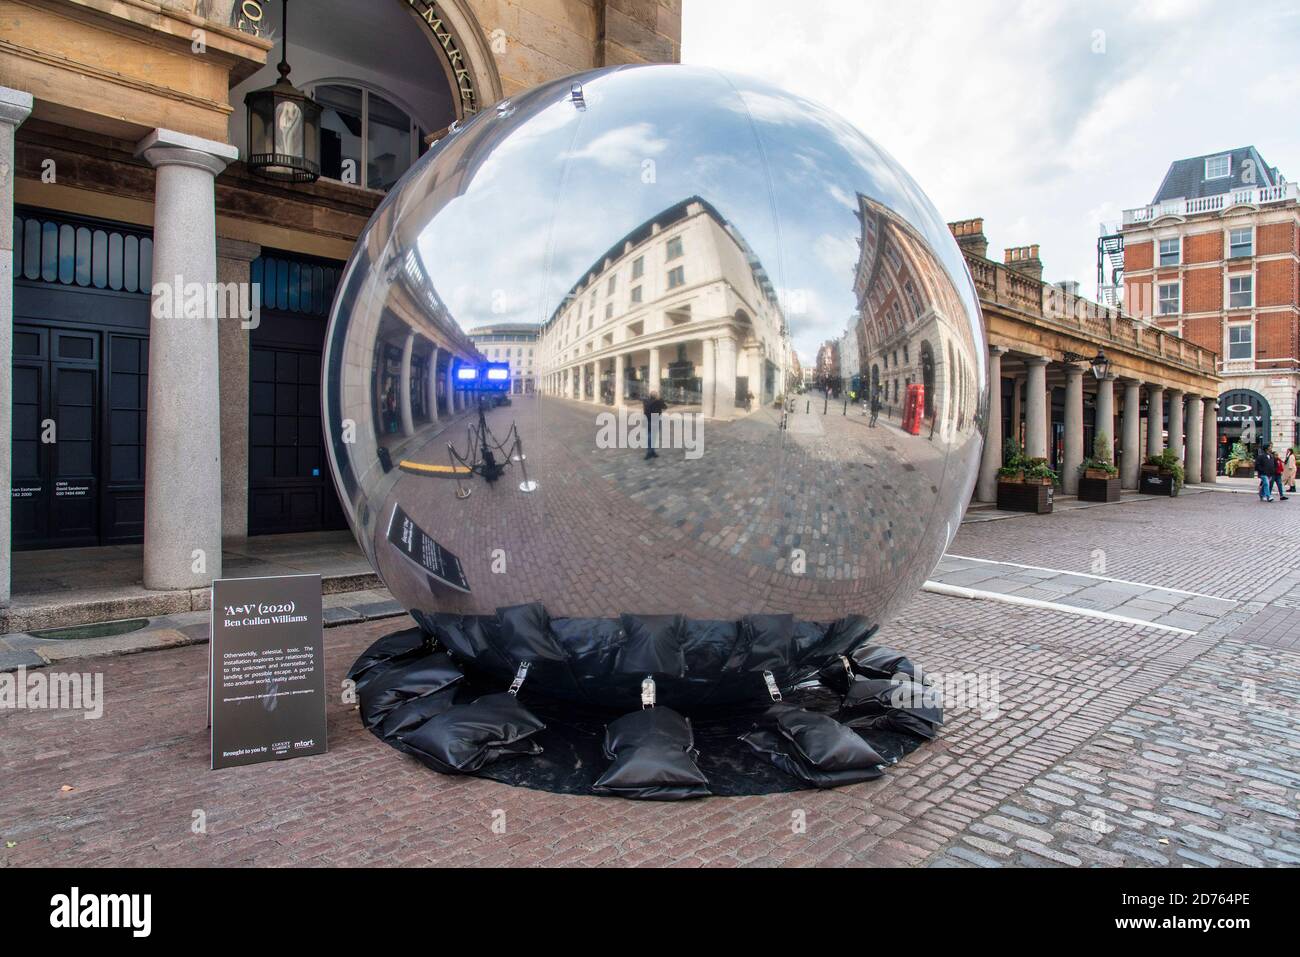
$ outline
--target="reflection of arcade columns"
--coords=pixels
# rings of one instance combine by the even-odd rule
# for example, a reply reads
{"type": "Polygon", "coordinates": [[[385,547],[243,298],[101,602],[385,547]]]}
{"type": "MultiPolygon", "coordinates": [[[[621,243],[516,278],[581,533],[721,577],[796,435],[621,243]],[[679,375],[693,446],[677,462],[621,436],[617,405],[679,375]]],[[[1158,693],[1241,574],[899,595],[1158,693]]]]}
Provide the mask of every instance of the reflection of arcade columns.
{"type": "Polygon", "coordinates": [[[1078,494],[1079,480],[1078,469],[1083,460],[1083,405],[1082,368],[1069,362],[1065,368],[1066,379],[1064,417],[1064,443],[1061,470],[1062,489],[1067,494],[1074,495],[1078,494]]]}
{"type": "Polygon", "coordinates": [[[1216,400],[1212,398],[1206,398],[1203,405],[1203,415],[1201,449],[1201,483],[1215,484],[1217,480],[1217,451],[1216,447],[1217,437],[1217,413],[1218,405],[1216,400]]]}
{"type": "Polygon", "coordinates": [[[1047,458],[1047,408],[1046,375],[1047,357],[1031,356],[1025,359],[1026,374],[1026,423],[1025,454],[1031,458],[1047,458]]]}
{"type": "Polygon", "coordinates": [[[1192,395],[1187,398],[1185,466],[1185,482],[1190,483],[1200,483],[1202,474],[1203,400],[1200,396],[1192,395]]]}
{"type": "Polygon", "coordinates": [[[737,371],[737,359],[735,338],[728,336],[722,336],[716,341],[714,358],[716,367],[714,416],[718,418],[728,417],[734,412],[737,371]]]}
{"type": "Polygon", "coordinates": [[[171,311],[164,306],[174,291],[164,284],[176,281],[211,288],[217,277],[214,178],[239,153],[234,146],[157,128],[138,143],[135,152],[155,168],[153,276],[161,278],[150,328],[143,580],[148,589],[202,588],[221,576],[221,518],[220,417],[210,411],[219,408],[217,316],[159,318],[171,311]]]}
{"type": "Polygon", "coordinates": [[[1006,350],[996,346],[989,346],[988,380],[990,384],[987,429],[977,488],[977,497],[980,501],[995,502],[997,497],[997,471],[1001,464],[1003,433],[1001,376],[1001,358],[1006,350]]]}
{"type": "Polygon", "coordinates": [[[588,400],[594,403],[600,403],[599,376],[599,361],[593,361],[587,365],[587,386],[590,396],[588,400]]]}
{"type": "Polygon", "coordinates": [[[1122,442],[1121,487],[1127,489],[1137,489],[1141,461],[1140,436],[1140,381],[1127,378],[1124,382],[1124,393],[1122,419],[1122,442]]]}
{"type": "Polygon", "coordinates": [[[648,391],[658,392],[660,389],[660,378],[661,374],[660,363],[660,351],[658,347],[653,346],[649,349],[648,370],[648,382],[647,387],[648,391]]]}
{"type": "Polygon", "coordinates": [[[437,372],[439,349],[436,345],[432,345],[428,363],[426,405],[428,412],[428,418],[430,422],[436,424],[439,420],[439,414],[437,404],[437,372]]]}
{"type": "Polygon", "coordinates": [[[615,355],[612,360],[614,367],[613,404],[617,407],[623,404],[624,397],[625,377],[625,357],[621,355],[615,355]]]}
{"type": "Polygon", "coordinates": [[[702,344],[701,405],[701,412],[706,417],[713,417],[716,403],[715,344],[712,339],[703,339],[702,344]]]}
{"type": "Polygon", "coordinates": [[[1183,444],[1184,440],[1183,431],[1184,420],[1183,411],[1183,403],[1184,395],[1180,390],[1170,389],[1168,393],[1169,397],[1169,429],[1168,448],[1174,452],[1181,460],[1183,456],[1183,444]]]}
{"type": "Polygon", "coordinates": [[[414,331],[408,331],[403,344],[400,367],[399,382],[399,407],[401,428],[403,436],[409,437],[414,434],[414,427],[411,398],[411,372],[415,335],[414,331]]]}
{"type": "Polygon", "coordinates": [[[1163,404],[1164,390],[1163,386],[1148,384],[1147,446],[1148,455],[1154,456],[1160,454],[1163,450],[1163,404]]]}
{"type": "Polygon", "coordinates": [[[454,399],[455,390],[454,377],[454,356],[449,353],[446,366],[446,384],[445,391],[446,397],[447,413],[449,417],[455,414],[454,399]]]}

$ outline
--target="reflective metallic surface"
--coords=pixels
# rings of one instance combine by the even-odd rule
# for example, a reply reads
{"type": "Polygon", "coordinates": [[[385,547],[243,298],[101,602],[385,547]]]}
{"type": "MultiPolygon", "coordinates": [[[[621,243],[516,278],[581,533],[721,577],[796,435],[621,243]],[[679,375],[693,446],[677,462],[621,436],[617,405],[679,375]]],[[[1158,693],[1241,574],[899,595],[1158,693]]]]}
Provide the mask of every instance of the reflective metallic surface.
{"type": "Polygon", "coordinates": [[[334,476],[355,533],[391,592],[413,611],[489,614],[504,606],[541,601],[551,616],[582,617],[677,613],[704,620],[777,612],[820,623],[859,614],[877,626],[917,591],[955,533],[977,473],[988,384],[980,314],[964,261],[942,218],[910,177],[889,156],[836,114],[758,81],[680,65],[609,68],[538,87],[444,137],[393,189],[360,239],[340,288],[327,338],[324,403],[334,476]],[[494,459],[517,456],[497,481],[449,471],[482,459],[477,411],[448,408],[449,373],[475,358],[465,332],[502,323],[535,324],[534,392],[484,412],[494,459]],[[652,390],[668,401],[655,458],[647,459],[641,399],[652,390]],[[821,356],[817,382],[833,380],[834,393],[800,392],[803,372],[821,356]],[[403,514],[441,548],[425,549],[403,514]],[[908,415],[909,384],[923,387],[908,415]]]}

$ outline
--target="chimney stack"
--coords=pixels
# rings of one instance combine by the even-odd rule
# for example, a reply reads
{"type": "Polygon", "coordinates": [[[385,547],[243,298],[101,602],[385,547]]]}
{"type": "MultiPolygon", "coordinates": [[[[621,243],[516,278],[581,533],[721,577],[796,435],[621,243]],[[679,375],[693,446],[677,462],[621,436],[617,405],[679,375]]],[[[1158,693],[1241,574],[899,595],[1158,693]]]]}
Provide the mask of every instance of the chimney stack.
{"type": "Polygon", "coordinates": [[[979,217],[947,224],[963,252],[969,252],[976,256],[983,258],[987,257],[988,242],[983,230],[983,218],[979,217]]]}
{"type": "Polygon", "coordinates": [[[1015,270],[1038,281],[1042,281],[1043,265],[1039,255],[1039,244],[1033,244],[1028,246],[1012,247],[1006,249],[1004,262],[1007,267],[1015,270]]]}

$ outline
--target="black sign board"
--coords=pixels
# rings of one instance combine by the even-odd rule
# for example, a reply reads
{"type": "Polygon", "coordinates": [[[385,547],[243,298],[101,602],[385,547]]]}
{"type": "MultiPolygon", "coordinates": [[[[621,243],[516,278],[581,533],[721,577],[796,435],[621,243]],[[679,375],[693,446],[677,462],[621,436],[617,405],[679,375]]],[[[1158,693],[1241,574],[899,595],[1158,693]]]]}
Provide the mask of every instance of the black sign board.
{"type": "Polygon", "coordinates": [[[425,533],[396,503],[391,514],[387,535],[388,541],[408,560],[439,582],[461,592],[469,593],[471,590],[459,558],[425,533]]]}
{"type": "Polygon", "coordinates": [[[319,575],[214,580],[212,588],[212,621],[209,668],[211,737],[211,767],[215,769],[326,752],[326,718],[321,579],[319,575]]]}

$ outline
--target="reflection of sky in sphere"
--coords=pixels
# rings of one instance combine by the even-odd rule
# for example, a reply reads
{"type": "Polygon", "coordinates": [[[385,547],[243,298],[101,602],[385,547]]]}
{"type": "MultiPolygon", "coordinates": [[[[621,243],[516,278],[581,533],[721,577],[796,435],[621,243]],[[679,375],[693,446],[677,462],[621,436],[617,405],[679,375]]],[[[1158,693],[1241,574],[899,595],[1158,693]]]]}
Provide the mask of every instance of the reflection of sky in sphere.
{"type": "Polygon", "coordinates": [[[699,194],[733,224],[760,260],[780,296],[796,352],[806,362],[823,341],[841,336],[856,308],[853,283],[862,226],[855,214],[857,191],[883,203],[913,223],[955,277],[966,269],[943,222],[912,180],[849,124],[825,109],[760,82],[704,69],[675,66],[618,71],[582,78],[588,109],[580,112],[566,99],[567,80],[515,99],[519,117],[499,118],[491,110],[472,122],[511,124],[491,154],[468,172],[460,190],[417,241],[429,275],[457,323],[464,329],[500,322],[541,322],[551,314],[567,291],[617,239],[683,198],[699,194]],[[648,69],[660,71],[654,84],[636,82],[636,74],[648,69]],[[617,94],[618,110],[602,109],[606,94],[617,94]]]}

